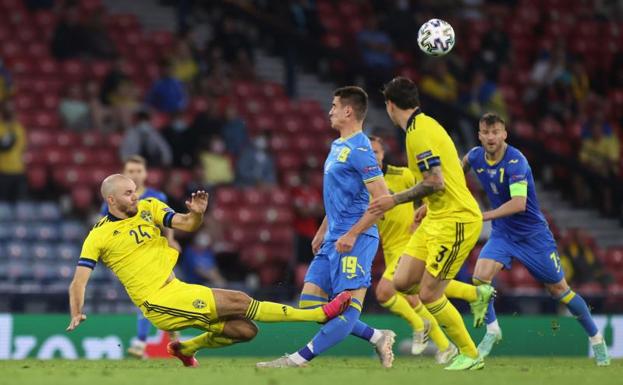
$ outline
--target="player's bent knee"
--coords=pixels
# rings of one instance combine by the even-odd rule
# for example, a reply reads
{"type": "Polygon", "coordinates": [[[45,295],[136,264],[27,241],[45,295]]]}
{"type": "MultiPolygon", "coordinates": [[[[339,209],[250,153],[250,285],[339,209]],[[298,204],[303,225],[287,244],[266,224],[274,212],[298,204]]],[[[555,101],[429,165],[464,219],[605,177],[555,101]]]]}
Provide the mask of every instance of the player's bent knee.
{"type": "Polygon", "coordinates": [[[246,342],[252,340],[257,335],[259,330],[255,323],[249,320],[245,319],[235,319],[227,321],[223,330],[223,334],[239,342],[246,342]]]}
{"type": "Polygon", "coordinates": [[[379,283],[376,288],[375,293],[378,302],[380,303],[384,303],[388,301],[395,293],[393,286],[394,285],[388,282],[386,283],[379,283]]]}
{"type": "Polygon", "coordinates": [[[564,279],[554,284],[546,284],[545,286],[548,291],[553,298],[558,298],[565,294],[570,288],[569,287],[565,280],[564,279]]]}

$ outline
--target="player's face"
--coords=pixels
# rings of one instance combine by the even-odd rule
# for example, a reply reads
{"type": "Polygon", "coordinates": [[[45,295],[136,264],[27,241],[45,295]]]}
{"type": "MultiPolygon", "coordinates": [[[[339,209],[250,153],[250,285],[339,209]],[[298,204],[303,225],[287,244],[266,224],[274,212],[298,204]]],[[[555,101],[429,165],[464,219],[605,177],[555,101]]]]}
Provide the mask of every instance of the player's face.
{"type": "Polygon", "coordinates": [[[112,196],[112,202],[108,202],[118,210],[124,213],[129,217],[136,215],[138,210],[138,198],[136,186],[134,182],[130,180],[122,180],[116,187],[114,194],[112,196]]]}
{"type": "Polygon", "coordinates": [[[479,128],[479,139],[483,147],[487,153],[492,154],[496,153],[502,148],[505,141],[507,137],[507,133],[504,126],[500,123],[496,123],[492,125],[488,125],[484,123],[480,123],[479,128]]]}
{"type": "Polygon", "coordinates": [[[387,101],[386,99],[385,103],[386,107],[386,111],[390,119],[395,126],[400,126],[400,125],[397,121],[394,115],[395,107],[395,106],[391,101],[387,101]]]}
{"type": "Polygon", "coordinates": [[[331,127],[335,129],[340,129],[348,119],[349,113],[352,107],[341,104],[340,97],[336,97],[333,98],[331,111],[330,109],[329,116],[331,127]]]}
{"type": "Polygon", "coordinates": [[[377,141],[371,141],[371,146],[377,161],[380,167],[381,166],[382,168],[384,156],[384,150],[382,145],[377,141]]]}
{"type": "Polygon", "coordinates": [[[128,177],[133,180],[137,187],[143,187],[145,183],[147,176],[147,172],[145,166],[139,163],[133,162],[127,162],[124,167],[123,175],[128,177]]]}

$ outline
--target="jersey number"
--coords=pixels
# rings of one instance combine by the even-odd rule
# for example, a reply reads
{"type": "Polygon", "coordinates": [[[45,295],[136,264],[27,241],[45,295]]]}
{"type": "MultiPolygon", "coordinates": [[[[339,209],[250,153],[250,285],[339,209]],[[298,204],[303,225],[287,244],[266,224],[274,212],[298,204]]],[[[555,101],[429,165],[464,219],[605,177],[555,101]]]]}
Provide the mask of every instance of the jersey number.
{"type": "Polygon", "coordinates": [[[504,174],[505,170],[504,168],[500,168],[500,175],[499,182],[502,183],[503,183],[504,174]]]}
{"type": "Polygon", "coordinates": [[[136,244],[140,244],[145,241],[141,238],[151,238],[151,237],[147,232],[143,231],[142,226],[143,225],[139,225],[138,228],[138,233],[136,230],[132,229],[129,233],[135,237],[136,244]]]}
{"type": "Polygon", "coordinates": [[[349,275],[349,276],[353,277],[356,275],[357,269],[357,257],[355,256],[347,256],[343,258],[342,259],[342,272],[349,275]]]}
{"type": "Polygon", "coordinates": [[[435,260],[439,263],[440,262],[444,259],[445,254],[448,250],[448,248],[442,245],[441,248],[441,250],[435,260]]]}
{"type": "Polygon", "coordinates": [[[556,252],[552,252],[554,253],[550,254],[550,260],[551,258],[553,262],[557,272],[560,272],[561,268],[560,261],[560,259],[557,253],[556,252]]]}

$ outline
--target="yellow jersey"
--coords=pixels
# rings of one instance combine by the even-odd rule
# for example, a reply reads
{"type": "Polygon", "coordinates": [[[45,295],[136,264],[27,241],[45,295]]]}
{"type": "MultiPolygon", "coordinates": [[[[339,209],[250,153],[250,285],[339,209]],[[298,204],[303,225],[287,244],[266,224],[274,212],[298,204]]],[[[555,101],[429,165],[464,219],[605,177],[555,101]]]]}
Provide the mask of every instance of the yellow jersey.
{"type": "Polygon", "coordinates": [[[162,202],[154,198],[150,198],[139,201],[137,215],[126,219],[120,219],[109,214],[100,220],[92,229],[84,241],[78,265],[93,269],[99,259],[118,277],[134,304],[139,305],[143,303],[148,296],[162,287],[171,273],[178,257],[178,252],[169,246],[166,238],[161,235],[160,227],[170,227],[175,212],[162,202]]]}
{"type": "Polygon", "coordinates": [[[406,133],[406,147],[409,167],[418,183],[423,180],[423,173],[435,166],[441,167],[446,190],[437,192],[424,198],[424,202],[427,206],[427,220],[440,220],[467,223],[478,221],[482,221],[482,215],[476,200],[468,189],[457,150],[451,138],[442,126],[434,119],[424,114],[419,109],[408,119],[406,133]]]}
{"type": "MultiPolygon", "coordinates": [[[[415,209],[411,202],[406,204],[398,205],[386,212],[377,224],[382,243],[384,254],[400,254],[408,242],[411,236],[410,227],[414,219],[415,209]]],[[[388,165],[384,177],[388,188],[392,194],[400,192],[415,186],[415,179],[410,170],[406,167],[399,167],[388,165]]]]}

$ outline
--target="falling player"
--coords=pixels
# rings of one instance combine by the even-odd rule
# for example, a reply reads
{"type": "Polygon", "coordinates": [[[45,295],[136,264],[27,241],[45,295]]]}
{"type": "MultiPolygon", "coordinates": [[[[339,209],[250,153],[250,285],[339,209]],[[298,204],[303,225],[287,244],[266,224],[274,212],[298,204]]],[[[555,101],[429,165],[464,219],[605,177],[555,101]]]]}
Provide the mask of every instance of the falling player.
{"type": "Polygon", "coordinates": [[[189,211],[185,214],[176,213],[165,204],[153,197],[139,201],[135,183],[129,178],[120,174],[115,174],[108,177],[102,182],[101,193],[109,208],[108,215],[100,220],[92,229],[85,240],[69,291],[71,319],[67,331],[73,330],[86,320],[83,309],[86,286],[92,271],[100,260],[113,271],[123,285],[132,301],[152,324],[161,330],[170,331],[192,328],[202,329],[204,333],[183,342],[175,341],[169,343],[167,350],[182,361],[185,366],[194,367],[199,365],[194,356],[196,351],[203,348],[217,348],[251,340],[257,333],[257,328],[252,320],[267,322],[299,321],[325,322],[341,314],[350,302],[350,294],[346,292],[340,294],[331,302],[317,309],[298,309],[276,303],[255,300],[243,292],[210,288],[200,285],[187,284],[176,279],[173,270],[178,257],[178,251],[170,247],[166,239],[161,236],[160,228],[165,227],[190,232],[197,231],[203,220],[203,216],[208,204],[208,195],[203,191],[194,192],[186,205],[189,211]]]}
{"type": "MultiPolygon", "coordinates": [[[[610,362],[606,344],[591,316],[588,306],[582,297],[571,290],[566,282],[554,238],[541,211],[537,200],[532,172],[527,160],[520,151],[506,143],[507,133],[504,120],[494,113],[487,113],[480,118],[478,136],[482,146],[475,147],[462,159],[464,173],[473,168],[491,203],[492,209],[483,213],[483,220],[493,220],[491,236],[480,253],[473,276],[474,284],[490,284],[501,268],[510,269],[513,259],[520,261],[536,279],[544,285],[552,297],[566,305],[587,333],[598,366],[608,366],[610,362]]],[[[497,321],[493,303],[490,303],[485,319],[487,326],[487,331],[478,348],[484,358],[491,352],[493,345],[502,340],[502,332],[497,321]]]]}
{"type": "MultiPolygon", "coordinates": [[[[393,280],[396,289],[406,294],[419,294],[420,299],[458,348],[460,352],[446,370],[474,370],[484,368],[484,363],[464,324],[460,314],[444,294],[449,283],[455,276],[477,241],[482,227],[482,216],[476,201],[467,188],[460,161],[454,144],[444,128],[436,121],[422,112],[419,105],[419,97],[416,85],[409,78],[397,77],[386,84],[383,91],[387,112],[393,123],[406,131],[406,143],[409,168],[419,182],[413,187],[396,194],[384,196],[371,202],[369,212],[381,214],[398,205],[423,200],[425,204],[426,216],[412,236],[399,261],[393,280]]],[[[480,300],[473,308],[475,319],[484,318],[488,302],[493,293],[491,286],[485,285],[478,288],[480,300]]]]}

